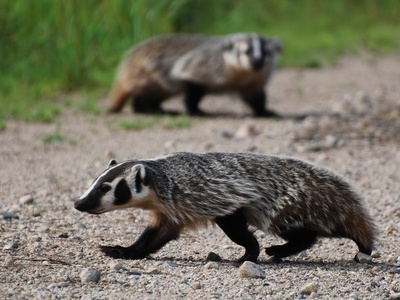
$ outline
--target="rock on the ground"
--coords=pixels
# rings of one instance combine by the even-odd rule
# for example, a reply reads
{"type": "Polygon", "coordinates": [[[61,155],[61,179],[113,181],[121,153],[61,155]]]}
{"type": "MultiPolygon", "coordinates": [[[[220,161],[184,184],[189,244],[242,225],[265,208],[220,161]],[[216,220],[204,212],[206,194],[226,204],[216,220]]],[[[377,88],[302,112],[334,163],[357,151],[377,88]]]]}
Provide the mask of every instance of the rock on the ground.
{"type": "Polygon", "coordinates": [[[311,295],[311,293],[316,292],[317,292],[317,284],[313,282],[310,282],[301,287],[300,292],[301,294],[306,295],[311,295]]]}
{"type": "Polygon", "coordinates": [[[203,267],[206,269],[217,269],[218,267],[218,263],[217,263],[213,261],[209,262],[203,267]]]}
{"type": "Polygon", "coordinates": [[[34,199],[32,195],[25,195],[19,198],[19,203],[23,205],[28,205],[33,203],[34,199]]]}
{"type": "Polygon", "coordinates": [[[239,277],[244,278],[265,278],[265,273],[261,266],[260,266],[255,263],[249,261],[245,261],[240,267],[238,271],[239,275],[239,277]]]}
{"type": "Polygon", "coordinates": [[[122,263],[114,261],[113,261],[109,263],[109,266],[111,270],[118,271],[123,270],[125,269],[122,263]]]}
{"type": "Polygon", "coordinates": [[[11,256],[7,256],[4,261],[3,266],[5,267],[9,267],[13,265],[14,265],[14,260],[11,256]]]}
{"type": "Polygon", "coordinates": [[[89,268],[84,269],[80,274],[80,278],[82,282],[89,282],[98,283],[100,279],[101,275],[100,271],[98,269],[89,267],[89,268]]]}
{"type": "Polygon", "coordinates": [[[217,261],[221,261],[222,259],[219,255],[213,252],[209,252],[209,254],[207,256],[206,260],[208,261],[212,261],[216,262],[217,261]]]}

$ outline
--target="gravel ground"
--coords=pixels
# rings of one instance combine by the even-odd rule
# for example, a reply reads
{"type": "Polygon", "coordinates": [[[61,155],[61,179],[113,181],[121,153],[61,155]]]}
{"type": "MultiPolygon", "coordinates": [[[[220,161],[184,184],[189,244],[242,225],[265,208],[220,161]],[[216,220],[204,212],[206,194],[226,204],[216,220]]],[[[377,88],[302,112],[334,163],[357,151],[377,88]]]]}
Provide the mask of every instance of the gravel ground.
{"type": "MultiPolygon", "coordinates": [[[[214,113],[209,118],[190,119],[191,127],[167,128],[164,122],[173,122],[167,117],[143,130],[125,130],[118,125],[121,121],[135,118],[127,107],[122,114],[115,116],[97,116],[67,111],[54,124],[41,124],[10,121],[6,130],[0,133],[0,236],[0,299],[56,299],[63,298],[100,299],[299,299],[307,298],[326,299],[400,299],[400,79],[400,60],[397,55],[380,59],[367,56],[356,58],[345,58],[337,66],[321,70],[278,70],[270,86],[270,107],[281,113],[284,118],[277,120],[251,118],[248,109],[234,97],[208,97],[202,104],[205,110],[214,113]],[[218,227],[186,232],[176,241],[170,243],[150,258],[136,261],[115,260],[103,256],[95,247],[100,244],[130,245],[146,225],[147,212],[136,210],[115,211],[98,216],[83,214],[73,209],[73,202],[84,192],[96,175],[104,169],[110,159],[146,158],[174,151],[244,151],[297,157],[334,170],[352,184],[365,197],[366,205],[379,227],[379,240],[372,264],[359,264],[351,261],[358,249],[352,241],[343,239],[322,239],[312,248],[279,264],[268,262],[268,257],[262,250],[259,265],[246,264],[247,271],[232,262],[241,255],[243,250],[228,239],[218,227]],[[211,251],[223,257],[221,262],[209,262],[205,259],[211,251]],[[51,136],[61,137],[58,142],[44,142],[51,136]]],[[[282,241],[257,230],[256,234],[262,248],[282,241]]],[[[166,103],[167,108],[182,109],[181,101],[176,99],[166,103]]],[[[154,117],[141,118],[154,123],[154,117]]]]}

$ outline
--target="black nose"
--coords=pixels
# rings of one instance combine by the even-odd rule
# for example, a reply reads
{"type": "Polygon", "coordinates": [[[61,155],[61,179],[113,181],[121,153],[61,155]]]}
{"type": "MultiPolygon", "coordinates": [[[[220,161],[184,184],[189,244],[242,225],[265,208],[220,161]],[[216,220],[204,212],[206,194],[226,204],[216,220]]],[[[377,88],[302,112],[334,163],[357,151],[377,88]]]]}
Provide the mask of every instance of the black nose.
{"type": "Polygon", "coordinates": [[[257,70],[261,69],[264,65],[264,59],[262,58],[258,59],[254,59],[252,62],[252,65],[255,70],[257,70]]]}
{"type": "Polygon", "coordinates": [[[85,199],[81,199],[83,200],[79,200],[74,203],[74,208],[82,212],[86,211],[87,210],[87,206],[88,206],[86,202],[85,203],[85,199]]]}

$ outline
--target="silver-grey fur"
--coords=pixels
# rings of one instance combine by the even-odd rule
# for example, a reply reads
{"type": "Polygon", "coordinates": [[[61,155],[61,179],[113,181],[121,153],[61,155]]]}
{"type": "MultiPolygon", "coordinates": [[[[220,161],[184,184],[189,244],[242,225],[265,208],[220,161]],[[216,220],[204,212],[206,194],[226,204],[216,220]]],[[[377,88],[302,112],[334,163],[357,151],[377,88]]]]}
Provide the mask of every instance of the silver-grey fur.
{"type": "MultiPolygon", "coordinates": [[[[359,247],[361,253],[370,255],[376,235],[375,225],[364,207],[362,198],[344,181],[332,172],[297,159],[244,153],[207,153],[201,154],[181,152],[153,159],[125,161],[106,170],[93,185],[81,198],[80,202],[87,201],[87,195],[96,187],[97,181],[118,181],[124,177],[128,182],[135,182],[130,179],[133,167],[143,166],[141,177],[146,179],[145,186],[154,192],[156,205],[149,206],[151,210],[157,210],[171,222],[180,226],[201,224],[231,215],[240,210],[249,224],[265,232],[284,237],[286,233],[299,229],[315,232],[318,237],[345,237],[353,239],[359,247]]],[[[142,204],[135,204],[135,187],[130,183],[133,197],[121,209],[129,206],[147,208],[142,204]]],[[[101,212],[119,208],[115,206],[103,209],[101,212]]],[[[102,205],[100,198],[97,206],[102,205]]]]}

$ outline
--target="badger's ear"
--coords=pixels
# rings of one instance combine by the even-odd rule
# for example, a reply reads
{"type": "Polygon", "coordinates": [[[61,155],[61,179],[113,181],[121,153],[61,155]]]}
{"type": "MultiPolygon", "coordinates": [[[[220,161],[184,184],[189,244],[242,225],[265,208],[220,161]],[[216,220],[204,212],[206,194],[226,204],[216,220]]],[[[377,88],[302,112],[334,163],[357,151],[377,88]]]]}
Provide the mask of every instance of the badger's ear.
{"type": "Polygon", "coordinates": [[[146,170],[144,165],[142,164],[135,164],[131,169],[130,177],[131,177],[134,182],[135,189],[137,193],[140,193],[142,191],[142,187],[147,185],[146,170]]]}
{"type": "Polygon", "coordinates": [[[271,41],[272,41],[273,45],[275,50],[280,53],[283,52],[283,48],[282,43],[279,37],[273,37],[271,41]]]}
{"type": "Polygon", "coordinates": [[[109,162],[107,167],[109,168],[110,167],[118,163],[117,162],[115,159],[111,159],[109,162]]]}

